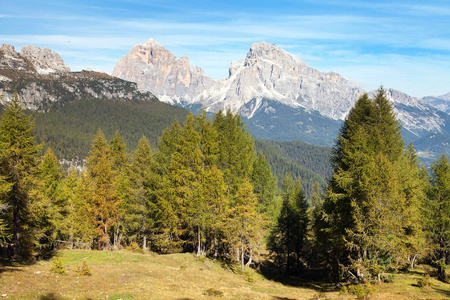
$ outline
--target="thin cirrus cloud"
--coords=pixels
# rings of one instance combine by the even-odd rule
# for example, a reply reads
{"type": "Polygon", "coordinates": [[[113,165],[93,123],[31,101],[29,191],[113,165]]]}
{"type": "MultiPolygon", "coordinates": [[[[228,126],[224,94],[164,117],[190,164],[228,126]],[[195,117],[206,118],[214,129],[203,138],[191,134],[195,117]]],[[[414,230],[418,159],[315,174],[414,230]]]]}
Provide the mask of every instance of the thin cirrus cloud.
{"type": "Polygon", "coordinates": [[[232,0],[225,2],[119,0],[105,4],[99,1],[58,1],[51,5],[38,5],[32,1],[6,2],[0,15],[0,42],[11,44],[18,48],[28,44],[50,48],[59,53],[73,70],[91,68],[110,73],[117,61],[135,45],[153,38],[177,56],[188,55],[191,64],[205,68],[205,73],[214,78],[225,78],[231,61],[244,59],[251,43],[265,41],[279,45],[321,71],[335,71],[369,89],[376,88],[381,82],[387,87],[397,88],[416,96],[447,93],[450,80],[448,73],[450,57],[450,6],[448,1],[436,0],[426,2],[401,0],[376,2],[337,0],[319,1],[301,1],[279,0],[276,5],[269,1],[262,1],[258,4],[232,0]]]}

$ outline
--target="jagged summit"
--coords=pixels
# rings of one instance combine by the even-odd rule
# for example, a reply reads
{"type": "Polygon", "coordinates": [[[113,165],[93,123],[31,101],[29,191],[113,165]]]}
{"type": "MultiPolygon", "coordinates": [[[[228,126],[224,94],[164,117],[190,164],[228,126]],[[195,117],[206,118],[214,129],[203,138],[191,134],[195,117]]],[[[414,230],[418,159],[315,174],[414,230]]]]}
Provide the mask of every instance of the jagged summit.
{"type": "Polygon", "coordinates": [[[244,60],[231,63],[229,71],[229,77],[223,80],[214,80],[206,76],[201,68],[193,68],[186,57],[177,58],[154,40],[150,39],[143,45],[137,45],[123,58],[119,61],[114,70],[113,75],[126,80],[137,82],[140,88],[158,95],[161,100],[172,103],[200,103],[208,110],[229,109],[240,111],[250,118],[254,112],[240,109],[249,101],[256,100],[255,110],[263,99],[275,100],[291,107],[302,107],[319,111],[322,115],[335,119],[343,119],[348,111],[362,91],[351,84],[348,80],[336,73],[322,73],[310,67],[299,58],[274,44],[264,42],[254,43],[250,48],[244,60]]]}
{"type": "Polygon", "coordinates": [[[70,68],[66,65],[60,55],[47,48],[42,49],[35,46],[23,46],[19,54],[12,45],[3,44],[0,48],[0,69],[6,70],[23,71],[23,72],[36,73],[41,75],[45,75],[55,73],[65,73],[70,72],[70,68]]]}
{"type": "Polygon", "coordinates": [[[112,74],[117,77],[138,83],[139,88],[144,91],[151,91],[159,96],[161,100],[171,103],[184,101],[188,102],[192,102],[194,96],[201,94],[215,85],[215,81],[204,75],[204,71],[200,68],[191,66],[187,57],[183,56],[179,59],[153,39],[149,39],[145,44],[140,44],[133,47],[129,53],[117,63],[112,74]]]}
{"type": "MultiPolygon", "coordinates": [[[[265,42],[260,42],[252,44],[247,54],[247,59],[254,58],[259,58],[268,59],[274,61],[274,62],[282,60],[287,61],[292,61],[298,64],[302,63],[300,58],[286,51],[280,47],[274,44],[265,42]]],[[[303,64],[308,65],[304,61],[303,64]]]]}
{"type": "Polygon", "coordinates": [[[157,47],[158,46],[162,47],[161,44],[160,44],[155,40],[152,38],[151,38],[145,42],[145,45],[151,47],[149,46],[153,47],[157,47]]]}
{"type": "MultiPolygon", "coordinates": [[[[311,67],[296,56],[271,43],[261,42],[252,44],[243,60],[232,62],[229,68],[229,76],[221,80],[214,80],[205,75],[201,68],[191,66],[187,57],[176,58],[173,54],[151,38],[144,44],[135,46],[115,67],[113,75],[137,83],[140,89],[154,93],[160,100],[185,106],[191,105],[202,106],[207,110],[214,111],[221,109],[230,109],[239,113],[249,120],[255,116],[260,119],[252,121],[259,130],[272,130],[261,124],[263,118],[279,118],[278,113],[280,109],[289,110],[295,114],[318,114],[333,121],[344,120],[359,96],[365,92],[353,82],[335,72],[321,72],[311,67]]],[[[397,115],[405,128],[415,135],[419,135],[424,131],[440,132],[444,122],[441,116],[429,106],[423,104],[415,98],[394,90],[388,90],[388,96],[394,105],[397,115]]],[[[306,130],[314,135],[314,130],[306,126],[305,120],[298,120],[299,130],[306,130]]]]}

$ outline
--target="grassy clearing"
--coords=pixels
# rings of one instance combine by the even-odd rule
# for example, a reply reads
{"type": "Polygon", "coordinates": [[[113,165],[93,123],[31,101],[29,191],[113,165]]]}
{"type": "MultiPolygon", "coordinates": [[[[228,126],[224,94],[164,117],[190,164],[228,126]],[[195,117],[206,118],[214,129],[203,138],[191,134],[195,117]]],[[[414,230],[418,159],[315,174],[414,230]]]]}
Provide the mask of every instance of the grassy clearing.
{"type": "MultiPolygon", "coordinates": [[[[354,295],[343,295],[329,286],[320,282],[309,282],[294,278],[285,278],[284,284],[266,278],[252,270],[242,273],[234,271],[218,262],[214,262],[208,259],[196,259],[192,254],[181,254],[159,255],[151,253],[142,254],[129,251],[98,251],[69,250],[58,253],[65,269],[65,275],[55,273],[52,269],[55,264],[52,260],[39,262],[32,265],[4,265],[0,267],[0,299],[142,299],[279,299],[354,299],[354,295]],[[92,273],[92,276],[82,276],[79,271],[84,258],[92,273]]],[[[426,275],[421,270],[397,275],[394,283],[375,286],[375,293],[370,296],[371,299],[445,299],[450,297],[450,285],[431,279],[431,287],[421,288],[417,286],[418,279],[426,275]]]]}

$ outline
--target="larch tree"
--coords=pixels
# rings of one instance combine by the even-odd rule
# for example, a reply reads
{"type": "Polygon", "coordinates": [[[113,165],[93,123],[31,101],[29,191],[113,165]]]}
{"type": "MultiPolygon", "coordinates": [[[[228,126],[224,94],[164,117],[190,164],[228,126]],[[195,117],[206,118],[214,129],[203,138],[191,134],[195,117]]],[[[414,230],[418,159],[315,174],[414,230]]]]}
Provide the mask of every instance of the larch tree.
{"type": "Polygon", "coordinates": [[[154,180],[154,160],[152,150],[149,141],[144,135],[138,142],[138,146],[134,152],[132,157],[130,174],[131,194],[130,200],[126,204],[124,217],[127,236],[130,241],[135,241],[142,244],[142,249],[147,251],[147,243],[153,231],[154,225],[154,221],[150,207],[151,200],[149,198],[153,191],[154,180]]]}
{"type": "Polygon", "coordinates": [[[51,149],[52,148],[48,148],[43,156],[41,157],[36,175],[39,181],[35,188],[36,194],[36,199],[32,205],[32,209],[35,215],[35,219],[37,223],[36,227],[37,241],[39,249],[39,255],[44,256],[49,255],[53,251],[57,238],[61,236],[61,232],[62,224],[66,216],[67,204],[64,198],[58,197],[61,193],[61,185],[64,174],[58,160],[51,149]]]}
{"type": "Polygon", "coordinates": [[[279,210],[279,205],[277,197],[278,185],[277,180],[275,176],[272,172],[270,165],[267,161],[263,153],[261,151],[253,162],[251,181],[255,189],[254,192],[258,199],[258,204],[260,212],[266,215],[267,219],[272,222],[276,220],[277,214],[279,210]]]}
{"type": "Polygon", "coordinates": [[[110,147],[112,163],[112,170],[114,173],[115,178],[114,180],[116,193],[119,200],[117,211],[117,219],[113,225],[113,248],[116,249],[120,246],[122,240],[126,234],[125,229],[126,224],[124,218],[127,203],[130,202],[131,193],[130,170],[129,157],[126,151],[126,145],[123,138],[117,130],[110,142],[110,147]]]}
{"type": "Polygon", "coordinates": [[[239,185],[235,196],[228,212],[228,223],[226,229],[226,233],[231,249],[229,250],[235,250],[236,258],[241,264],[241,270],[244,271],[246,266],[245,259],[247,256],[247,265],[251,264],[253,260],[253,251],[257,246],[258,240],[262,239],[259,229],[264,226],[264,220],[257,210],[257,199],[253,191],[253,187],[248,178],[244,178],[243,182],[239,185]]]}
{"type": "Polygon", "coordinates": [[[437,268],[438,279],[445,282],[447,281],[446,272],[446,267],[449,263],[450,257],[450,165],[448,156],[444,154],[436,161],[432,164],[431,169],[432,174],[431,179],[431,184],[428,193],[429,200],[425,204],[425,221],[426,233],[431,246],[431,254],[432,260],[437,268]]]}
{"type": "Polygon", "coordinates": [[[34,241],[32,216],[30,210],[30,206],[33,200],[30,194],[35,184],[35,179],[36,169],[38,162],[38,157],[42,147],[36,144],[33,131],[34,127],[31,117],[26,115],[25,112],[16,94],[11,101],[6,103],[4,111],[0,121],[0,176],[3,176],[7,189],[11,188],[4,199],[7,205],[4,216],[12,238],[8,239],[13,248],[13,255],[21,257],[27,257],[31,255],[34,241]]]}
{"type": "Polygon", "coordinates": [[[401,136],[399,124],[395,117],[392,107],[381,87],[372,101],[366,94],[360,97],[346,119],[342,127],[336,144],[333,149],[333,175],[325,197],[323,224],[321,231],[327,233],[327,238],[324,242],[332,246],[328,251],[335,272],[343,271],[363,283],[374,274],[380,281],[380,275],[384,270],[401,264],[405,250],[404,240],[407,234],[409,221],[418,210],[406,208],[415,201],[417,191],[413,191],[405,185],[406,179],[403,169],[412,164],[404,156],[404,143],[401,136]]]}
{"type": "Polygon", "coordinates": [[[221,111],[217,112],[214,118],[214,126],[218,133],[219,152],[218,167],[223,171],[225,181],[227,185],[229,194],[233,196],[236,192],[239,185],[243,182],[244,178],[251,178],[254,159],[255,159],[255,154],[253,141],[251,135],[245,129],[243,122],[238,114],[233,114],[229,109],[225,114],[221,111]]]}
{"type": "Polygon", "coordinates": [[[87,166],[89,179],[93,186],[93,192],[91,200],[92,205],[90,209],[92,222],[94,223],[98,236],[98,247],[102,249],[111,249],[111,231],[119,218],[120,199],[116,187],[116,171],[113,170],[113,161],[110,148],[103,132],[99,130],[93,142],[92,147],[87,158],[87,166]]]}
{"type": "Polygon", "coordinates": [[[307,202],[302,190],[300,181],[294,182],[290,174],[287,174],[283,181],[281,196],[282,200],[281,209],[275,226],[272,230],[269,240],[269,249],[276,254],[276,260],[280,268],[284,267],[286,272],[298,272],[302,266],[301,262],[304,257],[303,254],[307,236],[308,222],[307,202]]]}

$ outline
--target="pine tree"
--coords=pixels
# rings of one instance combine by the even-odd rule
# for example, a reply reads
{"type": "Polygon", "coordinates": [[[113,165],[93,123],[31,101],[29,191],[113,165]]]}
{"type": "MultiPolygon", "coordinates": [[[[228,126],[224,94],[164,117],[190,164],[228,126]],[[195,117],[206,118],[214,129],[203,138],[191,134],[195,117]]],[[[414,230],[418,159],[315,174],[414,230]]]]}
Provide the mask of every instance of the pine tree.
{"type": "Polygon", "coordinates": [[[245,129],[243,122],[238,114],[233,114],[229,109],[224,116],[221,110],[214,116],[214,126],[218,133],[219,152],[218,167],[223,171],[225,181],[228,187],[228,190],[231,195],[235,194],[239,185],[243,182],[244,178],[251,178],[253,164],[255,157],[254,144],[251,136],[245,129]]]}
{"type": "Polygon", "coordinates": [[[426,202],[425,211],[426,232],[432,248],[432,256],[433,262],[437,267],[438,279],[445,282],[447,281],[446,272],[446,267],[449,263],[450,257],[450,165],[448,156],[444,154],[437,161],[432,164],[431,169],[432,172],[431,183],[428,193],[429,200],[426,202]]]}
{"type": "Polygon", "coordinates": [[[25,257],[30,256],[33,248],[34,237],[32,235],[32,230],[33,224],[30,209],[30,205],[32,201],[30,194],[35,184],[34,179],[39,153],[42,147],[36,144],[33,133],[34,127],[30,117],[26,115],[16,95],[10,102],[5,104],[5,108],[0,123],[0,174],[11,188],[5,199],[8,206],[5,216],[6,222],[12,236],[9,242],[13,245],[14,251],[14,255],[25,257]]]}
{"type": "Polygon", "coordinates": [[[92,205],[91,210],[91,218],[95,226],[98,236],[98,247],[102,249],[109,249],[111,246],[111,231],[119,218],[119,211],[120,199],[116,187],[116,173],[113,169],[114,160],[112,158],[111,151],[103,132],[99,130],[94,140],[87,160],[88,176],[93,185],[93,192],[91,200],[92,205]]]}
{"type": "Polygon", "coordinates": [[[290,272],[294,270],[298,271],[301,267],[301,260],[303,257],[304,246],[306,242],[306,238],[308,225],[307,204],[306,199],[302,191],[301,185],[299,181],[295,182],[288,173],[283,181],[283,190],[281,195],[282,199],[282,205],[276,226],[272,231],[269,240],[269,249],[276,253],[276,260],[280,267],[284,265],[286,272],[290,272]]]}
{"type": "Polygon", "coordinates": [[[32,209],[35,215],[35,219],[37,223],[37,236],[40,256],[48,256],[53,250],[55,242],[60,234],[62,223],[67,214],[66,211],[66,203],[59,196],[61,192],[61,182],[64,175],[58,160],[52,151],[49,147],[39,162],[37,174],[38,184],[35,189],[36,193],[36,198],[32,205],[32,209]]]}
{"type": "Polygon", "coordinates": [[[200,172],[201,152],[198,146],[200,138],[199,134],[195,129],[195,117],[190,113],[182,127],[176,122],[167,130],[163,134],[158,145],[159,151],[156,156],[157,164],[156,168],[158,176],[158,186],[154,192],[154,201],[152,208],[155,212],[155,216],[156,224],[159,229],[156,244],[160,249],[168,250],[170,248],[181,246],[186,246],[181,238],[183,236],[188,236],[193,234],[188,225],[192,219],[188,219],[187,211],[189,206],[195,205],[190,201],[198,200],[194,196],[199,185],[198,174],[200,172]]]}
{"type": "Polygon", "coordinates": [[[253,191],[253,187],[247,177],[244,180],[238,187],[234,200],[228,213],[228,222],[226,230],[226,234],[231,248],[234,249],[237,256],[237,260],[241,262],[241,270],[245,272],[245,257],[248,257],[247,265],[251,265],[253,258],[253,250],[255,249],[262,238],[260,234],[260,228],[264,226],[264,222],[261,216],[257,211],[257,199],[253,191]]]}
{"type": "Polygon", "coordinates": [[[151,199],[149,198],[153,191],[154,171],[154,164],[153,155],[150,144],[147,138],[144,136],[138,141],[138,146],[133,155],[130,174],[131,194],[130,201],[126,204],[124,216],[126,232],[130,241],[142,241],[142,248],[147,251],[147,242],[152,232],[154,225],[150,203],[151,199]]]}
{"type": "Polygon", "coordinates": [[[77,169],[71,168],[68,173],[67,176],[62,179],[60,186],[59,193],[57,197],[59,203],[64,204],[64,217],[61,222],[58,226],[59,235],[63,241],[67,242],[71,250],[75,246],[76,240],[80,235],[83,230],[77,228],[81,227],[78,218],[82,216],[86,219],[87,211],[82,211],[77,207],[76,202],[76,194],[79,187],[79,181],[77,169]]]}
{"type": "Polygon", "coordinates": [[[385,96],[384,90],[381,88],[373,100],[364,95],[359,98],[343,125],[333,152],[332,160],[334,171],[325,199],[324,208],[323,227],[319,231],[327,233],[326,243],[332,245],[330,261],[336,273],[341,265],[346,274],[350,274],[363,283],[368,276],[380,274],[384,269],[401,264],[406,245],[402,242],[408,233],[408,226],[418,213],[416,209],[409,209],[419,191],[407,186],[408,181],[403,170],[408,167],[413,170],[413,164],[406,159],[398,122],[395,118],[392,108],[385,96]]]}
{"type": "Polygon", "coordinates": [[[116,249],[120,246],[124,234],[126,234],[124,226],[126,226],[124,218],[127,203],[131,201],[131,195],[130,168],[128,155],[126,152],[126,146],[124,140],[117,130],[110,142],[110,147],[112,163],[112,170],[114,173],[114,189],[116,190],[118,198],[117,219],[113,225],[113,248],[116,249]]]}
{"type": "Polygon", "coordinates": [[[255,189],[254,192],[258,199],[259,212],[266,214],[267,218],[271,221],[276,220],[277,214],[279,210],[279,204],[276,197],[278,188],[277,179],[273,174],[270,166],[262,152],[260,152],[256,158],[253,165],[251,181],[255,189]]]}
{"type": "Polygon", "coordinates": [[[425,235],[423,225],[423,203],[425,203],[427,198],[426,192],[429,184],[428,179],[428,173],[425,167],[420,164],[415,150],[411,142],[410,143],[399,163],[399,167],[400,184],[402,188],[402,192],[405,196],[405,205],[402,214],[402,229],[405,231],[402,239],[402,247],[405,251],[404,255],[407,259],[412,270],[419,257],[426,255],[427,248],[425,235]]]}
{"type": "MultiPolygon", "coordinates": [[[[4,202],[0,200],[0,248],[7,245],[7,241],[9,237],[8,234],[8,227],[5,219],[4,214],[7,210],[7,206],[4,202]]],[[[6,196],[11,190],[12,184],[6,181],[4,176],[0,176],[0,199],[4,199],[6,196]]]]}
{"type": "MultiPolygon", "coordinates": [[[[68,177],[66,183],[67,184],[66,188],[75,187],[73,196],[69,195],[69,205],[71,213],[70,215],[68,231],[70,240],[69,240],[76,248],[91,248],[94,246],[99,246],[98,240],[100,235],[103,234],[102,228],[99,228],[101,219],[98,215],[100,211],[99,207],[99,203],[96,199],[95,195],[96,191],[96,183],[89,174],[89,170],[85,171],[82,171],[76,182],[73,181],[74,178],[68,177]],[[97,241],[97,245],[93,244],[97,241]]],[[[73,171],[71,175],[75,176],[75,171],[73,171]]]]}

